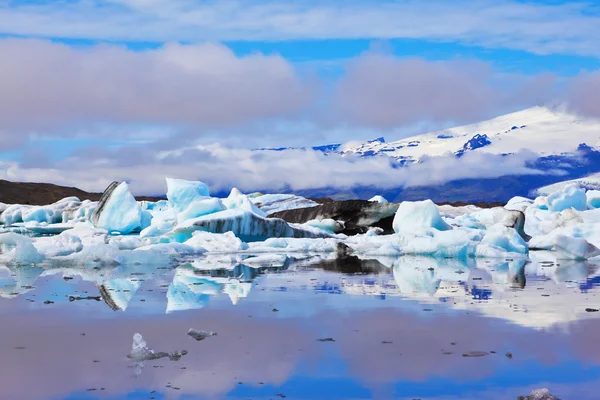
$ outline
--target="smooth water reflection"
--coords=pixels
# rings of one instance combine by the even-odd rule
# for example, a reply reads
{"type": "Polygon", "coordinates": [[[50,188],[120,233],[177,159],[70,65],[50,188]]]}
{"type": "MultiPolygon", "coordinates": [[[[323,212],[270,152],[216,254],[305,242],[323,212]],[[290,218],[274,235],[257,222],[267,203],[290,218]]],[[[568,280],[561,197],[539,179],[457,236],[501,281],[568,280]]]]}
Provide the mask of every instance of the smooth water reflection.
{"type": "Polygon", "coordinates": [[[544,386],[563,399],[596,399],[600,381],[599,311],[597,265],[584,262],[557,262],[551,253],[534,253],[531,260],[440,260],[423,257],[382,258],[375,260],[339,259],[317,256],[300,258],[296,255],[223,256],[196,259],[175,268],[139,266],[74,268],[56,267],[0,267],[1,358],[0,399],[188,398],[279,399],[365,399],[369,398],[436,399],[512,399],[544,386]],[[177,361],[166,358],[136,364],[127,358],[135,332],[140,332],[153,350],[167,352],[186,350],[187,354],[177,361]],[[186,334],[190,328],[216,331],[218,335],[198,342],[186,334]]]}

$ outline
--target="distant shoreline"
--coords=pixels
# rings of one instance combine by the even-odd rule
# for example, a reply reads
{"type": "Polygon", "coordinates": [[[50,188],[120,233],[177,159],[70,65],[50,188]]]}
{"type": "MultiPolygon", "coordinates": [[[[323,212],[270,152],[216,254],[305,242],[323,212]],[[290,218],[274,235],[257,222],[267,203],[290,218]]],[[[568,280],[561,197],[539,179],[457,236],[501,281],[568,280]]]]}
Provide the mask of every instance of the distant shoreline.
{"type": "MultiPolygon", "coordinates": [[[[13,182],[5,180],[0,180],[0,202],[7,204],[48,205],[67,197],[76,197],[82,200],[87,200],[98,201],[103,193],[87,192],[75,187],[70,187],[46,183],[24,182],[13,182]]],[[[156,201],[167,198],[162,196],[134,196],[139,201],[156,201]]]]}

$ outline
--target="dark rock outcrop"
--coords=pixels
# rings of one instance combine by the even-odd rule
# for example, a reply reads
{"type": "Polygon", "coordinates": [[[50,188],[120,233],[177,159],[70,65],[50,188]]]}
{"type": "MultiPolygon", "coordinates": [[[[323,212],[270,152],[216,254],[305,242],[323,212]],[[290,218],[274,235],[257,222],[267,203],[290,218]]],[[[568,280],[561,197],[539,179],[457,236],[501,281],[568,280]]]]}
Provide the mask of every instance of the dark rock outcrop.
{"type": "Polygon", "coordinates": [[[398,204],[388,203],[384,204],[361,200],[346,200],[344,201],[327,201],[320,205],[314,207],[281,211],[269,215],[269,217],[280,218],[290,223],[303,223],[317,219],[332,219],[344,222],[345,228],[341,233],[349,235],[364,233],[372,226],[377,226],[382,228],[385,234],[393,233],[392,226],[393,217],[398,207],[398,204]]]}

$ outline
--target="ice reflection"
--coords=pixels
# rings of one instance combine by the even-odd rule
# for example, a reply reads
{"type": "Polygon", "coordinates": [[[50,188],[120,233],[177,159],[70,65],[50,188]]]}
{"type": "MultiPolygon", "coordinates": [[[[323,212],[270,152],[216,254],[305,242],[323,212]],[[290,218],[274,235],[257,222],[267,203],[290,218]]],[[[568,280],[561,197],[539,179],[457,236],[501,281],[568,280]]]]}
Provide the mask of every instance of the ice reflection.
{"type": "Polygon", "coordinates": [[[99,393],[111,398],[124,398],[143,387],[140,397],[147,398],[155,390],[158,398],[188,396],[195,398],[276,398],[280,392],[290,398],[422,398],[513,398],[545,385],[562,398],[577,386],[592,388],[600,370],[600,354],[595,346],[600,314],[585,310],[597,307],[598,266],[587,262],[557,261],[551,253],[539,253],[526,260],[435,259],[426,257],[375,258],[284,255],[224,255],[193,259],[175,268],[142,265],[123,267],[13,267],[0,269],[0,311],[8,322],[0,327],[4,394],[9,398],[92,398],[99,393]],[[134,333],[140,333],[157,352],[189,351],[184,357],[143,360],[145,367],[128,359],[134,333]],[[77,292],[83,296],[102,296],[104,302],[69,302],[66,294],[77,292]],[[187,333],[192,329],[218,332],[217,336],[199,342],[187,333]],[[44,305],[40,302],[50,293],[58,293],[56,304],[44,305]],[[461,355],[483,351],[487,356],[475,359],[461,355]],[[43,360],[60,360],[49,368],[43,360]],[[548,380],[561,380],[560,384],[548,385],[548,380]],[[317,339],[333,337],[334,341],[321,342],[317,339]]]}
{"type": "Polygon", "coordinates": [[[439,304],[450,309],[467,309],[529,327],[544,328],[582,318],[595,317],[584,311],[589,308],[588,300],[580,294],[593,291],[600,280],[598,276],[599,266],[585,261],[557,260],[552,252],[531,253],[531,259],[438,259],[429,257],[407,256],[396,258],[383,257],[363,259],[347,255],[343,258],[278,254],[248,255],[221,255],[194,259],[173,269],[167,267],[138,265],[113,267],[58,267],[50,265],[43,267],[3,267],[0,271],[0,297],[14,298],[34,290],[38,279],[59,276],[70,278],[79,277],[79,282],[92,282],[99,291],[88,295],[101,296],[109,309],[125,312],[142,288],[168,289],[155,291],[153,306],[147,305],[149,313],[165,312],[170,313],[205,308],[215,296],[227,296],[233,306],[252,296],[257,280],[261,280],[261,291],[312,291],[319,293],[357,295],[383,298],[398,297],[417,301],[424,304],[439,304]]]}

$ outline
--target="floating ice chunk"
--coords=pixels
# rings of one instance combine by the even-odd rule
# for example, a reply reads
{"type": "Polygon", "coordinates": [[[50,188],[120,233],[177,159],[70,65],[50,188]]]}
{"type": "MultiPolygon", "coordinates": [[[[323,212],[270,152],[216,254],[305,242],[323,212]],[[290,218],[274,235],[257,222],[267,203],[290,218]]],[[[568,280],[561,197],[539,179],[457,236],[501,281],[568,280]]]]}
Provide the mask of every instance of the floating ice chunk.
{"type": "Polygon", "coordinates": [[[548,200],[546,196],[538,196],[535,200],[534,198],[533,207],[535,207],[542,210],[547,210],[549,209],[548,200]]]}
{"type": "Polygon", "coordinates": [[[114,181],[104,193],[99,203],[92,216],[92,221],[96,227],[102,228],[112,232],[118,232],[123,234],[127,234],[145,228],[142,224],[142,209],[138,203],[129,191],[128,186],[126,182],[118,183],[114,181]]]}
{"type": "Polygon", "coordinates": [[[127,236],[116,236],[109,239],[109,244],[116,244],[120,250],[132,250],[144,246],[144,244],[138,236],[129,235],[127,236]]]}
{"type": "Polygon", "coordinates": [[[388,199],[387,201],[383,196],[379,195],[377,195],[368,200],[368,201],[372,202],[383,203],[388,203],[388,199]]]}
{"type": "Polygon", "coordinates": [[[344,229],[344,224],[338,221],[331,219],[314,219],[316,220],[311,220],[305,223],[305,225],[316,228],[330,234],[334,234],[340,232],[344,229]]]}
{"type": "Polygon", "coordinates": [[[515,229],[505,226],[501,223],[499,223],[486,230],[485,235],[481,241],[481,245],[493,246],[505,253],[509,253],[528,254],[528,245],[515,229]]]}
{"type": "Polygon", "coordinates": [[[175,226],[177,222],[176,211],[173,209],[168,209],[163,211],[154,212],[151,224],[140,232],[140,238],[147,238],[160,236],[165,234],[172,230],[175,226]]]}
{"type": "Polygon", "coordinates": [[[27,206],[20,205],[16,204],[17,205],[11,205],[6,208],[0,216],[0,221],[3,225],[8,226],[12,225],[16,223],[23,222],[23,213],[27,208],[27,206]]]}
{"type": "Polygon", "coordinates": [[[530,199],[524,197],[518,196],[511,198],[504,207],[505,209],[513,211],[518,211],[525,212],[526,209],[532,205],[533,205],[534,201],[530,199]]]}
{"type": "Polygon", "coordinates": [[[384,232],[384,230],[382,228],[378,227],[370,227],[366,233],[367,236],[378,236],[383,234],[384,232]]]}
{"type": "Polygon", "coordinates": [[[595,209],[600,208],[600,190],[589,190],[586,192],[587,206],[587,207],[591,209],[595,209]]]}
{"type": "Polygon", "coordinates": [[[210,337],[216,336],[217,334],[216,332],[201,330],[197,330],[192,328],[188,330],[188,335],[195,339],[195,340],[200,341],[210,337]]]}
{"type": "Polygon", "coordinates": [[[155,354],[154,350],[150,349],[141,334],[135,333],[133,337],[132,349],[129,355],[130,358],[136,360],[145,360],[149,358],[154,354],[155,354]]]}
{"type": "Polygon", "coordinates": [[[274,237],[306,237],[310,238],[328,236],[324,233],[319,233],[289,225],[285,221],[275,218],[263,218],[251,212],[240,209],[231,209],[189,220],[177,225],[173,231],[174,236],[180,236],[182,240],[175,241],[184,241],[190,238],[193,231],[202,230],[214,233],[223,233],[229,231],[233,232],[236,236],[246,241],[256,240],[274,237]]]}
{"type": "MultiPolygon", "coordinates": [[[[582,213],[573,209],[566,209],[559,213],[554,213],[548,210],[543,210],[531,207],[526,210],[525,217],[525,224],[524,229],[525,233],[533,237],[541,235],[545,235],[558,228],[562,228],[582,224],[584,220],[582,213]]],[[[587,215],[590,216],[595,212],[593,210],[587,211],[587,215]]]]}
{"type": "Polygon", "coordinates": [[[184,210],[194,201],[204,197],[209,197],[209,189],[207,185],[202,182],[196,181],[189,181],[180,179],[166,178],[167,188],[167,198],[170,205],[180,211],[184,210]]]}
{"type": "Polygon", "coordinates": [[[261,210],[251,201],[249,197],[245,195],[240,191],[236,188],[233,188],[227,198],[223,200],[223,204],[230,210],[243,210],[248,211],[258,216],[262,217],[266,217],[266,213],[261,210]]]}
{"type": "Polygon", "coordinates": [[[498,224],[502,225],[506,227],[513,228],[525,239],[529,239],[524,230],[525,220],[524,212],[508,210],[502,207],[495,207],[493,208],[479,210],[467,215],[460,216],[454,219],[453,223],[460,226],[478,229],[487,229],[498,224]]]}
{"type": "Polygon", "coordinates": [[[205,198],[203,199],[195,200],[190,203],[188,207],[177,215],[177,219],[178,223],[191,219],[225,210],[228,209],[227,208],[220,199],[214,198],[205,198]]]}
{"type": "Polygon", "coordinates": [[[322,253],[337,252],[338,245],[339,241],[335,239],[312,239],[290,238],[269,238],[264,241],[248,243],[248,252],[253,253],[259,253],[282,252],[290,253],[295,252],[309,252],[322,253]]]}
{"type": "Polygon", "coordinates": [[[572,183],[567,185],[560,191],[551,194],[547,197],[548,207],[549,211],[558,212],[571,208],[581,211],[585,210],[587,207],[587,200],[585,191],[576,184],[572,183]]]}
{"type": "Polygon", "coordinates": [[[559,235],[556,237],[555,248],[557,255],[557,259],[562,259],[583,260],[595,257],[600,255],[600,249],[588,242],[583,238],[569,237],[563,235],[559,235]]]}
{"type": "Polygon", "coordinates": [[[244,242],[233,234],[232,232],[228,232],[220,234],[202,231],[195,231],[190,239],[185,242],[185,244],[196,246],[201,246],[209,252],[236,252],[245,250],[248,248],[248,244],[244,242]]]}
{"type": "Polygon", "coordinates": [[[46,257],[65,256],[82,250],[83,246],[80,238],[76,235],[69,231],[66,231],[58,235],[42,237],[35,239],[34,245],[38,250],[41,253],[46,257]]]}
{"type": "Polygon", "coordinates": [[[319,206],[319,203],[313,201],[300,196],[289,194],[263,194],[265,195],[249,196],[253,203],[268,215],[280,211],[319,206]]]}
{"type": "Polygon", "coordinates": [[[435,204],[430,200],[425,200],[416,202],[402,202],[396,212],[393,222],[393,228],[396,233],[414,233],[427,231],[432,228],[441,231],[453,229],[447,223],[443,221],[435,204]]]}
{"type": "Polygon", "coordinates": [[[42,262],[44,258],[43,254],[39,252],[33,244],[33,239],[16,233],[9,232],[7,233],[0,234],[0,244],[5,253],[1,255],[1,258],[7,262],[11,262],[20,265],[36,264],[42,262]],[[10,248],[7,252],[6,250],[10,248]]]}
{"type": "Polygon", "coordinates": [[[460,229],[462,230],[437,231],[433,230],[430,235],[418,236],[407,239],[405,245],[401,247],[401,253],[409,255],[425,255],[433,257],[447,258],[451,257],[458,258],[466,258],[473,255],[475,248],[474,238],[475,232],[460,229]]]}

